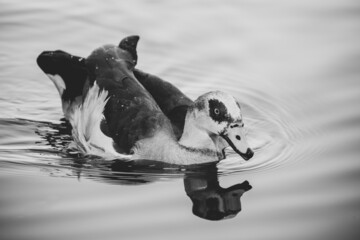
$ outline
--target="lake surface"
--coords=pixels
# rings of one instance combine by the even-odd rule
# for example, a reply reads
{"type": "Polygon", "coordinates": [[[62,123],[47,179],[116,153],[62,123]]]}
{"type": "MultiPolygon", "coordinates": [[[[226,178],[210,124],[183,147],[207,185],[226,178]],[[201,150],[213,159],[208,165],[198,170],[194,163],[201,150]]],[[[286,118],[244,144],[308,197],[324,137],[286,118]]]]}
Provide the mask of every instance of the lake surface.
{"type": "Polygon", "coordinates": [[[360,239],[360,2],[347,0],[343,1],[205,1],[95,1],[76,0],[68,1],[38,1],[0,0],[0,239],[88,239],[350,239],[360,239]],[[207,91],[222,90],[230,93],[241,101],[249,143],[255,151],[255,157],[246,163],[229,150],[227,159],[214,166],[204,166],[193,169],[149,167],[136,167],[119,162],[103,163],[100,159],[84,158],[65,150],[72,138],[62,118],[61,104],[56,88],[36,64],[36,58],[44,50],[60,49],[85,58],[94,49],[106,43],[117,44],[124,36],[140,34],[138,67],[173,83],[193,99],[207,91]]]}

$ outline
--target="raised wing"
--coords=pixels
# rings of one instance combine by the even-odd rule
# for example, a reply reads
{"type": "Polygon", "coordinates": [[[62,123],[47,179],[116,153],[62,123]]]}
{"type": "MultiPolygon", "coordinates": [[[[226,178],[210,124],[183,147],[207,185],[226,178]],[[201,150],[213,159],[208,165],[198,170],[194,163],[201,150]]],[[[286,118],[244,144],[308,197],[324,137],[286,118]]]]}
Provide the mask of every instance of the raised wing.
{"type": "Polygon", "coordinates": [[[98,84],[100,89],[108,91],[109,98],[105,108],[104,115],[107,123],[108,133],[117,145],[121,153],[130,153],[131,149],[135,144],[139,140],[152,137],[161,131],[166,132],[165,134],[172,135],[175,139],[171,124],[149,92],[142,86],[133,74],[133,70],[136,64],[137,59],[136,50],[136,44],[139,38],[136,36],[131,36],[121,41],[119,46],[109,45],[104,46],[97,49],[87,58],[86,63],[89,74],[89,85],[98,84]]]}

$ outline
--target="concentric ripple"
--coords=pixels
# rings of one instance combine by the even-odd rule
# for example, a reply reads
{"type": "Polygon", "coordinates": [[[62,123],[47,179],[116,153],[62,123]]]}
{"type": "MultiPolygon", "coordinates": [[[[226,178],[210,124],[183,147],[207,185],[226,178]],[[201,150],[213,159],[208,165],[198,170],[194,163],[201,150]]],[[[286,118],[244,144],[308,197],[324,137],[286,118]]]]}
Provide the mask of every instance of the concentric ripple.
{"type": "Polygon", "coordinates": [[[182,89],[185,93],[189,93],[193,99],[207,91],[220,90],[230,93],[240,101],[243,113],[245,128],[249,145],[255,152],[254,157],[248,161],[244,161],[241,157],[236,154],[231,148],[227,149],[227,159],[221,161],[218,165],[219,172],[223,174],[230,174],[235,172],[248,171],[264,171],[270,168],[280,167],[287,161],[294,158],[296,151],[294,147],[295,142],[300,141],[304,134],[303,130],[299,130],[288,110],[290,107],[285,101],[253,87],[249,84],[256,80],[244,76],[230,76],[225,72],[216,71],[216,75],[202,69],[177,64],[177,69],[172,68],[166,69],[162,74],[166,75],[170,79],[175,79],[184,86],[182,89]],[[222,81],[228,84],[221,84],[222,81]]]}

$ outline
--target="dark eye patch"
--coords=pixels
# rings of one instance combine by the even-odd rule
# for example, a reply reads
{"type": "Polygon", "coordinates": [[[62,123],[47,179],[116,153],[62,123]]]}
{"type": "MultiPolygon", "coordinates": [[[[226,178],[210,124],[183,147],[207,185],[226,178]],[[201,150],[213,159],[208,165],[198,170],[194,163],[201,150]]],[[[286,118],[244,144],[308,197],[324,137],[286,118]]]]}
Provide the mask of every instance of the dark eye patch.
{"type": "Polygon", "coordinates": [[[229,115],[226,106],[222,102],[216,99],[211,99],[208,101],[209,105],[209,114],[211,118],[215,121],[219,123],[226,121],[228,122],[232,120],[232,119],[229,115]]]}

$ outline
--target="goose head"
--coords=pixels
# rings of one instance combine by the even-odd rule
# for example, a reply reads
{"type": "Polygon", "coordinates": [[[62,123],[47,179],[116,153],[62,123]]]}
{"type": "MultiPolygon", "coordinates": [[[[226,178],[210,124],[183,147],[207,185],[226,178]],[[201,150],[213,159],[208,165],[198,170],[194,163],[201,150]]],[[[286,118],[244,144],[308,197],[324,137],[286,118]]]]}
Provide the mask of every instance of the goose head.
{"type": "Polygon", "coordinates": [[[205,94],[199,97],[189,109],[186,116],[183,136],[182,137],[179,143],[189,147],[194,146],[198,148],[204,147],[209,148],[218,152],[223,151],[224,148],[229,146],[244,159],[248,160],[253,157],[254,153],[248,145],[244,129],[244,125],[242,117],[242,113],[239,102],[232,95],[219,91],[213,91],[205,94]],[[193,138],[198,140],[191,139],[193,138]]]}

